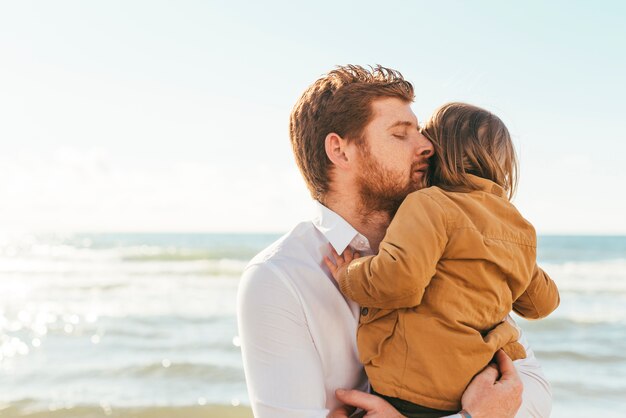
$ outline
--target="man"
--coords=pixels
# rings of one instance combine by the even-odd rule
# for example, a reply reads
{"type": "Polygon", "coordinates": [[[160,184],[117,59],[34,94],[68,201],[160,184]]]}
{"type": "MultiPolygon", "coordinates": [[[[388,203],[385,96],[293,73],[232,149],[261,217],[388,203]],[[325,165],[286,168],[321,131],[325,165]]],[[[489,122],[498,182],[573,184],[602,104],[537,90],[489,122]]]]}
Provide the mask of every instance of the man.
{"type": "MultiPolygon", "coordinates": [[[[238,315],[244,367],[253,410],[256,418],[300,418],[347,417],[354,406],[364,409],[370,417],[399,417],[399,413],[382,399],[367,393],[368,385],[356,348],[356,331],[361,309],[353,302],[343,298],[322,259],[333,249],[341,254],[348,245],[363,255],[376,253],[391,218],[406,195],[424,186],[429,159],[433,154],[432,144],[420,133],[417,120],[410,107],[414,97],[413,87],[396,71],[380,67],[370,70],[357,66],[338,67],[318,80],[306,90],[292,111],[290,125],[290,135],[296,160],[312,196],[316,200],[319,214],[314,220],[301,223],[253,259],[242,276],[238,298],[238,315]]],[[[501,351],[497,355],[501,376],[494,367],[488,367],[474,379],[463,396],[461,416],[500,418],[513,417],[522,403],[518,416],[549,416],[551,404],[549,387],[532,352],[522,336],[521,341],[529,356],[514,365],[501,351]]],[[[506,342],[517,336],[517,330],[506,321],[492,331],[490,337],[506,342]]]]}

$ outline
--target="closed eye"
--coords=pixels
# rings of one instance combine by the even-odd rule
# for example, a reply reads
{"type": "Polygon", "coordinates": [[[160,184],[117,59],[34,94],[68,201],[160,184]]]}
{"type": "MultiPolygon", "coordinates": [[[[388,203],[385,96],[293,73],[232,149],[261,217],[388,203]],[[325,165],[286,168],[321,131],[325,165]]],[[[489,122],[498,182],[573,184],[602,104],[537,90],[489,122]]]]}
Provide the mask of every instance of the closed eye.
{"type": "Polygon", "coordinates": [[[406,135],[402,134],[392,134],[393,137],[400,139],[405,139],[406,137],[406,135]]]}

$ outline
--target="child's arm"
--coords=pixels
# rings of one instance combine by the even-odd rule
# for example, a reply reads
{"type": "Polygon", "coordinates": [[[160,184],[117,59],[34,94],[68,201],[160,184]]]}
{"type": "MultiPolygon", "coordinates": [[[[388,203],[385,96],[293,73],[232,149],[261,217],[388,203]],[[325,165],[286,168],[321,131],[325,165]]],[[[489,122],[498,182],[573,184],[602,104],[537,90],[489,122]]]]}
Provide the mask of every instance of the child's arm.
{"type": "Polygon", "coordinates": [[[419,305],[426,287],[435,273],[435,269],[447,243],[446,216],[444,209],[431,197],[424,193],[417,192],[409,195],[402,204],[390,225],[384,239],[381,243],[378,255],[359,258],[349,264],[342,259],[337,268],[327,257],[326,263],[338,282],[342,293],[362,306],[384,309],[394,309],[419,305]]]}
{"type": "Polygon", "coordinates": [[[532,278],[530,284],[526,290],[513,304],[513,310],[524,318],[531,319],[539,319],[547,316],[557,308],[560,302],[560,298],[558,290],[553,280],[536,264],[535,265],[532,278]]]}

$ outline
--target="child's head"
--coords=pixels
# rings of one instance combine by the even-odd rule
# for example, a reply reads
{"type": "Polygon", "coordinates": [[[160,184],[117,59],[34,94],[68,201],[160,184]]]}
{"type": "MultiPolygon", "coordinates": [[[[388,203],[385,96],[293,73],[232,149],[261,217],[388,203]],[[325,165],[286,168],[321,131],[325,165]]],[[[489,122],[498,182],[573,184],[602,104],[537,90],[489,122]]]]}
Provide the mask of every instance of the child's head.
{"type": "Polygon", "coordinates": [[[517,184],[518,167],[515,150],[509,133],[505,125],[498,117],[487,111],[478,107],[463,103],[450,103],[442,106],[434,112],[423,128],[423,134],[432,141],[436,152],[431,161],[430,184],[452,191],[467,191],[475,189],[467,174],[472,174],[492,181],[501,186],[507,192],[509,199],[513,197],[517,184]]]}

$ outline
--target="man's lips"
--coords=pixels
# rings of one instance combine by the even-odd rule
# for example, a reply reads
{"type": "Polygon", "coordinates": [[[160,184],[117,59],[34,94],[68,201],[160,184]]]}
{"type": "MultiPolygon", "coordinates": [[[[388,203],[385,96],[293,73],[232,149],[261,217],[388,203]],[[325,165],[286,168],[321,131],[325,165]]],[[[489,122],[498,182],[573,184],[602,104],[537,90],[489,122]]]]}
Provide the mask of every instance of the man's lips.
{"type": "Polygon", "coordinates": [[[420,173],[424,174],[426,173],[428,169],[428,165],[422,165],[413,169],[413,173],[420,173]]]}

